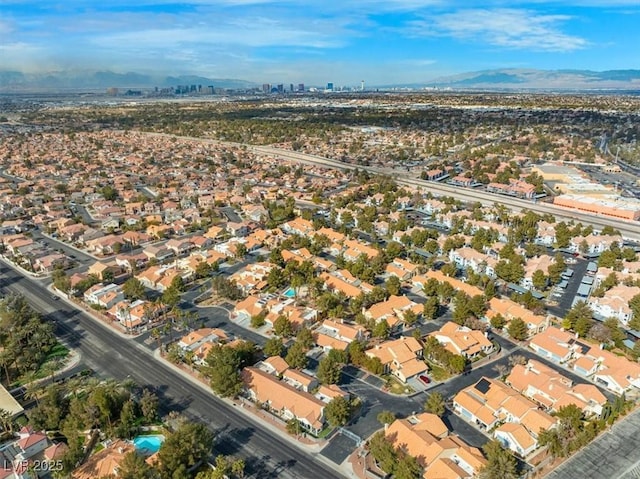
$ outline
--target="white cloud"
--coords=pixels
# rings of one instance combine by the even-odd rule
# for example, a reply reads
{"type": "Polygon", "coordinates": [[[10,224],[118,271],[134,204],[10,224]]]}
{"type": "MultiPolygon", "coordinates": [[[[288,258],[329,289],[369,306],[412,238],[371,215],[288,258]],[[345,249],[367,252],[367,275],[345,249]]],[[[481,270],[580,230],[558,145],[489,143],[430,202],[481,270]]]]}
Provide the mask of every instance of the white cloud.
{"type": "Polygon", "coordinates": [[[589,44],[585,39],[564,33],[560,30],[559,25],[572,18],[565,15],[548,15],[525,9],[499,9],[476,9],[462,10],[430,17],[411,23],[413,33],[419,35],[443,35],[465,40],[488,43],[493,46],[541,51],[547,51],[566,52],[584,48],[589,44]]]}

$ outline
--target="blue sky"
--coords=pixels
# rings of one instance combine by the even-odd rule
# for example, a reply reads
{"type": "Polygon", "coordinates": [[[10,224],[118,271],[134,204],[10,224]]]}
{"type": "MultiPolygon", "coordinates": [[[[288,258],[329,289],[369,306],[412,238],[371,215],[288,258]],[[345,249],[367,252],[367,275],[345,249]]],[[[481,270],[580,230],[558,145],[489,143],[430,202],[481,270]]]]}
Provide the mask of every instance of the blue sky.
{"type": "Polygon", "coordinates": [[[358,85],[363,78],[370,85],[427,81],[436,77],[470,71],[500,68],[581,69],[595,70],[640,68],[640,0],[488,0],[480,3],[472,0],[187,0],[133,0],[0,0],[0,68],[32,72],[68,70],[103,70],[169,74],[197,74],[215,78],[238,78],[257,82],[323,84],[331,80],[339,85],[358,85]]]}

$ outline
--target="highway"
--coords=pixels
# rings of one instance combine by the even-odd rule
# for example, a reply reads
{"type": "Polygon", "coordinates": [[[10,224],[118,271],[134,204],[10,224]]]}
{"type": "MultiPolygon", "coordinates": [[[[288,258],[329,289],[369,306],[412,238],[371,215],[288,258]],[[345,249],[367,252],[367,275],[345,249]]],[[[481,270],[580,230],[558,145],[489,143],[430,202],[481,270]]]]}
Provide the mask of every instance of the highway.
{"type": "Polygon", "coordinates": [[[640,240],[640,223],[586,213],[549,204],[489,193],[481,190],[474,190],[431,181],[422,180],[417,178],[409,172],[404,171],[361,166],[347,164],[337,160],[270,147],[252,146],[254,152],[286,160],[344,170],[360,169],[376,174],[384,174],[394,176],[398,184],[421,188],[436,195],[447,196],[464,201],[480,202],[485,205],[491,206],[498,203],[514,211],[529,210],[542,214],[550,213],[559,220],[573,220],[599,228],[607,225],[619,230],[626,239],[640,240]]]}
{"type": "Polygon", "coordinates": [[[239,455],[245,459],[248,473],[251,477],[292,479],[303,478],[338,478],[343,476],[313,456],[271,432],[226,402],[221,400],[176,372],[169,366],[153,358],[148,349],[134,341],[123,338],[106,326],[98,323],[62,300],[54,300],[44,285],[22,275],[5,263],[0,261],[0,293],[12,292],[22,294],[36,310],[43,314],[45,320],[54,322],[56,335],[68,345],[81,353],[82,362],[102,375],[120,380],[131,378],[140,386],[152,388],[159,395],[163,415],[172,410],[181,412],[208,425],[217,435],[215,453],[239,455]]]}

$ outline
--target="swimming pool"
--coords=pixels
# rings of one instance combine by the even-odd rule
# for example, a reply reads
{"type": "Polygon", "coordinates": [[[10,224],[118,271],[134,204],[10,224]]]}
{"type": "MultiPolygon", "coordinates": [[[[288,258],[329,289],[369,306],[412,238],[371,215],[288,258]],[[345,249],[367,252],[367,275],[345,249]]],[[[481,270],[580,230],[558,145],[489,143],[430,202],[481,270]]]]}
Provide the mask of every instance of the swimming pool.
{"type": "Polygon", "coordinates": [[[283,295],[289,298],[292,298],[296,296],[295,291],[292,287],[289,287],[283,294],[283,295]]]}
{"type": "Polygon", "coordinates": [[[151,455],[156,453],[160,448],[165,439],[164,435],[147,435],[143,436],[138,436],[133,439],[133,443],[136,450],[140,453],[146,455],[151,455]]]}

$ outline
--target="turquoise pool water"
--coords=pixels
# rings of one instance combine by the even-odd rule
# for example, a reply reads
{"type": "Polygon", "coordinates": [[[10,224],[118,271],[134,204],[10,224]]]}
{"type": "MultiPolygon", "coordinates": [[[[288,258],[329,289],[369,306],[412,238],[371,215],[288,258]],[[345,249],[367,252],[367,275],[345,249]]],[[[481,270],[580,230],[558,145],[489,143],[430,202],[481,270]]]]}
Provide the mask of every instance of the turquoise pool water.
{"type": "Polygon", "coordinates": [[[295,291],[294,289],[290,287],[282,294],[285,296],[291,298],[295,297],[295,291]]]}
{"type": "Polygon", "coordinates": [[[165,439],[163,435],[148,435],[144,436],[138,436],[132,440],[135,448],[138,452],[142,454],[149,455],[156,453],[160,448],[165,439]]]}

